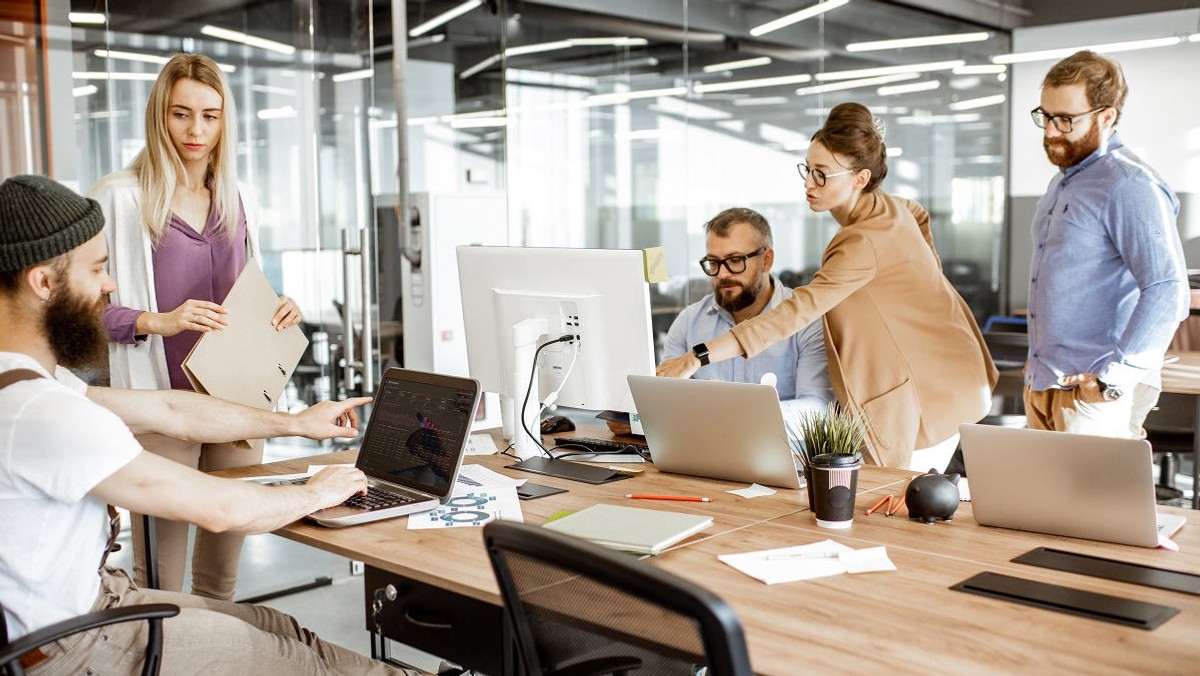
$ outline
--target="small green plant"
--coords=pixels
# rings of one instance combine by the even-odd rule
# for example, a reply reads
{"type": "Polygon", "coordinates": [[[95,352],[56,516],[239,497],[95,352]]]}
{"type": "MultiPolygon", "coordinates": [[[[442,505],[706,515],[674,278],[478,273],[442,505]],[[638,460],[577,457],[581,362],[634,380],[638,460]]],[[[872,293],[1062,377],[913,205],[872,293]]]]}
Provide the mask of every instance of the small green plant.
{"type": "Polygon", "coordinates": [[[860,415],[841,408],[836,403],[830,402],[825,410],[806,411],[799,416],[797,428],[804,443],[799,454],[804,465],[808,468],[810,459],[814,456],[822,454],[854,454],[860,452],[864,444],[865,432],[860,415]]]}

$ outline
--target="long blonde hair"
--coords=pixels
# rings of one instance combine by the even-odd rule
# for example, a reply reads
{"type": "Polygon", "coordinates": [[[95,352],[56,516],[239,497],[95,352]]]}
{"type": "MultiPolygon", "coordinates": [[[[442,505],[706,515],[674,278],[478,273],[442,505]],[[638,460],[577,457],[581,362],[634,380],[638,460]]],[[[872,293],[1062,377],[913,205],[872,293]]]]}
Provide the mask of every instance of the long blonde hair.
{"type": "Polygon", "coordinates": [[[132,160],[129,168],[137,177],[142,194],[141,208],[144,222],[155,242],[162,236],[170,220],[170,207],[178,177],[184,170],[183,163],[170,137],[167,127],[171,93],[175,83],[182,79],[191,79],[211,87],[222,96],[221,134],[209,157],[209,170],[214,182],[213,198],[219,226],[224,226],[228,237],[232,239],[236,234],[239,212],[239,202],[236,155],[237,143],[236,109],[232,93],[217,64],[209,57],[196,54],[176,54],[164,66],[151,89],[145,112],[146,147],[132,160]]]}

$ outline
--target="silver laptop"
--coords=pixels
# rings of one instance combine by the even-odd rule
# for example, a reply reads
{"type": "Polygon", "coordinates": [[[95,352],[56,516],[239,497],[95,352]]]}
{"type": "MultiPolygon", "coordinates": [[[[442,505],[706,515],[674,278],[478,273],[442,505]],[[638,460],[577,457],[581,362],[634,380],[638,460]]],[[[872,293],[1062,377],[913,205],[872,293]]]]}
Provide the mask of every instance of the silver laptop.
{"type": "Polygon", "coordinates": [[[962,447],[975,520],[980,524],[1147,547],[1157,547],[1160,533],[1169,538],[1187,520],[1179,515],[1157,514],[1150,444],[1142,439],[1123,439],[983,425],[960,425],[962,447]]]}
{"type": "Polygon", "coordinates": [[[468,443],[470,426],[480,398],[479,383],[473,379],[392,368],[387,370],[379,386],[355,466],[367,475],[370,493],[366,496],[355,496],[343,504],[314,512],[309,518],[325,526],[338,527],[365,523],[433,509],[450,498],[468,443]]]}
{"type": "Polygon", "coordinates": [[[662,471],[797,489],[802,485],[788,440],[776,389],[767,385],[629,375],[628,382],[642,424],[654,465],[662,471]]]}

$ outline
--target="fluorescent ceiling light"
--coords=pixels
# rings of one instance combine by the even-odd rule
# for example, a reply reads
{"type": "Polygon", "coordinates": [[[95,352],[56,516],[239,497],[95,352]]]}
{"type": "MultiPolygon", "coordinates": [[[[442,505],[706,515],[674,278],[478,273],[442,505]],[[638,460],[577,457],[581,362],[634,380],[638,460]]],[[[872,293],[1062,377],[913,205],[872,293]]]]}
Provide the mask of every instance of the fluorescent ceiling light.
{"type": "Polygon", "coordinates": [[[757,37],[783,28],[848,4],[849,0],[827,0],[818,3],[796,12],[784,16],[751,29],[750,35],[757,37]]]}
{"type": "Polygon", "coordinates": [[[737,99],[732,102],[734,106],[764,106],[786,104],[790,99],[784,96],[775,96],[773,97],[760,97],[737,99]]]}
{"type": "Polygon", "coordinates": [[[1082,50],[1088,50],[1099,53],[1112,53],[1170,46],[1183,42],[1181,37],[1169,37],[1111,43],[1018,53],[1005,54],[992,57],[992,62],[998,64],[1024,63],[1036,61],[1060,59],[1082,50]]]}
{"type": "Polygon", "coordinates": [[[590,106],[625,103],[631,100],[685,95],[687,91],[686,87],[677,87],[673,88],[666,88],[646,90],[639,90],[595,95],[587,97],[584,102],[584,106],[590,106]]]}
{"type": "Polygon", "coordinates": [[[155,81],[158,77],[156,73],[108,72],[82,71],[71,72],[73,79],[84,80],[105,80],[128,81],[155,81]]]}
{"type": "Polygon", "coordinates": [[[472,117],[455,119],[450,121],[450,127],[455,129],[476,128],[503,127],[509,125],[509,118],[505,117],[472,117]]]}
{"type": "Polygon", "coordinates": [[[85,86],[76,87],[72,89],[73,96],[77,98],[94,94],[98,91],[98,87],[90,84],[85,86]]]}
{"type": "Polygon", "coordinates": [[[663,134],[662,130],[658,129],[643,129],[624,132],[615,132],[614,137],[618,139],[629,140],[648,140],[660,138],[663,134]]]}
{"type": "Polygon", "coordinates": [[[201,27],[200,31],[203,35],[238,43],[290,56],[296,52],[295,47],[278,42],[209,24],[201,27]]]}
{"type": "Polygon", "coordinates": [[[850,52],[862,52],[904,48],[956,44],[985,41],[991,36],[986,32],[973,32],[969,33],[950,34],[854,43],[846,44],[846,50],[850,52]]]}
{"type": "Polygon", "coordinates": [[[82,12],[68,12],[69,22],[75,24],[101,25],[106,23],[106,17],[104,13],[82,12]]]}
{"type": "Polygon", "coordinates": [[[816,79],[820,81],[849,79],[880,76],[905,73],[918,73],[942,70],[950,70],[965,65],[965,60],[953,60],[951,61],[931,62],[907,65],[870,68],[841,71],[824,72],[816,74],[816,79]]]}
{"type": "Polygon", "coordinates": [[[335,74],[331,78],[333,82],[341,82],[365,79],[372,77],[374,73],[373,69],[368,68],[359,70],[343,72],[335,74]]]}
{"type": "Polygon", "coordinates": [[[1006,96],[1002,94],[971,99],[950,103],[948,107],[950,110],[957,111],[970,110],[990,106],[1002,104],[1006,101],[1006,96]]]}
{"type": "Polygon", "coordinates": [[[425,22],[420,24],[409,30],[409,37],[418,37],[460,16],[469,12],[483,4],[483,0],[469,0],[425,22]]]}
{"type": "Polygon", "coordinates": [[[949,115],[939,115],[923,114],[908,116],[898,117],[896,121],[900,124],[911,124],[925,126],[942,123],[965,123],[978,122],[981,118],[980,113],[958,113],[949,115]]]}
{"type": "Polygon", "coordinates": [[[903,149],[900,147],[886,147],[886,157],[901,157],[903,154],[903,149]]]}
{"type": "MultiPolygon", "coordinates": [[[[114,59],[161,65],[166,64],[170,59],[164,56],[134,52],[100,49],[94,51],[95,56],[108,59],[114,59]]],[[[236,71],[236,66],[228,64],[218,63],[217,65],[222,71],[231,73],[236,71]]]]}
{"type": "Polygon", "coordinates": [[[651,111],[684,117],[695,120],[722,120],[731,118],[731,114],[725,111],[674,97],[661,97],[657,102],[650,105],[651,111]]]}
{"type": "Polygon", "coordinates": [[[1190,42],[1200,42],[1200,33],[1196,33],[1188,36],[1187,40],[1190,42]]]}
{"type": "Polygon", "coordinates": [[[935,90],[941,87],[941,82],[937,80],[928,80],[919,82],[899,85],[884,86],[877,89],[877,95],[882,96],[896,95],[903,94],[935,90]]]}
{"type": "Polygon", "coordinates": [[[773,60],[766,56],[726,62],[708,65],[703,67],[703,72],[708,73],[720,72],[762,66],[770,64],[773,60]]]}
{"type": "Polygon", "coordinates": [[[980,65],[966,65],[954,68],[951,72],[956,75],[971,75],[1000,74],[1006,72],[1007,66],[1000,64],[993,64],[991,65],[984,64],[980,65]]]}
{"type": "Polygon", "coordinates": [[[813,77],[808,74],[797,74],[797,75],[763,78],[697,85],[693,88],[696,93],[709,93],[789,85],[806,83],[812,81],[813,77]]]}
{"type": "Polygon", "coordinates": [[[291,106],[286,106],[278,108],[270,108],[257,111],[256,116],[259,120],[286,119],[296,117],[297,113],[295,108],[291,106]]]}
{"type": "Polygon", "coordinates": [[[495,54],[466,69],[459,74],[460,80],[465,80],[497,63],[504,57],[512,57],[552,51],[556,51],[585,46],[610,46],[614,47],[631,46],[643,46],[649,43],[645,38],[623,37],[600,37],[598,38],[573,38],[549,42],[518,46],[505,49],[503,55],[495,54]]]}
{"type": "Polygon", "coordinates": [[[794,92],[798,95],[808,95],[866,87],[913,79],[920,76],[916,73],[903,73],[890,75],[823,84],[799,88],[794,92]]]}

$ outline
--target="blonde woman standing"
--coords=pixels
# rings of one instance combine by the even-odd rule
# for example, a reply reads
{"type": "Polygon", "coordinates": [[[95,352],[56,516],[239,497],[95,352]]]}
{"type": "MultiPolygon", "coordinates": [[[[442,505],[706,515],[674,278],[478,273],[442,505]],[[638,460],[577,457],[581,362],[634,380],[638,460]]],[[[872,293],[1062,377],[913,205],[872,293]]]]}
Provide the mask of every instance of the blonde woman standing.
{"type": "Polygon", "coordinates": [[[831,382],[840,404],[863,415],[867,427],[866,454],[874,464],[915,469],[944,468],[956,447],[959,424],[976,422],[988,412],[997,373],[973,316],[944,275],[934,246],[927,212],[919,204],[878,190],[888,170],[883,136],[868,108],[858,103],[845,103],[834,106],[822,128],[813,135],[805,163],[798,165],[811,211],[829,212],[841,228],[828,245],[811,283],[793,290],[792,296],[772,309],[737,325],[725,334],[659,366],[660,376],[688,377],[703,365],[742,355],[750,358],[822,317],[831,382]]]}
{"type": "MultiPolygon", "coordinates": [[[[246,264],[258,265],[258,229],[245,193],[239,189],[236,170],[236,112],[232,94],[218,66],[206,56],[179,53],[165,65],[152,88],[145,115],[146,146],[126,169],[106,176],[94,185],[89,195],[100,203],[108,226],[104,230],[109,250],[109,270],[118,285],[103,316],[110,343],[110,373],[113,387],[140,389],[193,389],[180,365],[202,333],[223,329],[231,321],[221,303],[246,264]]],[[[198,531],[192,563],[192,593],[227,600],[233,597],[243,536],[198,531]]],[[[260,441],[250,449],[232,444],[206,444],[155,434],[142,434],[137,438],[146,450],[205,471],[260,462],[263,453],[260,441]]],[[[160,588],[171,591],[182,590],[189,524],[157,520],[157,551],[160,588]]],[[[297,304],[283,296],[271,323],[280,331],[301,321],[297,304]]],[[[142,549],[141,516],[134,516],[135,566],[139,583],[145,581],[145,553],[142,549]]]]}

